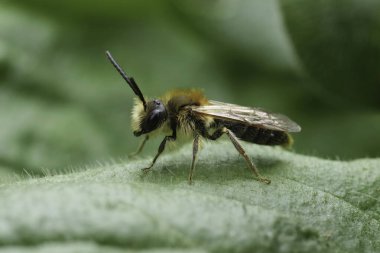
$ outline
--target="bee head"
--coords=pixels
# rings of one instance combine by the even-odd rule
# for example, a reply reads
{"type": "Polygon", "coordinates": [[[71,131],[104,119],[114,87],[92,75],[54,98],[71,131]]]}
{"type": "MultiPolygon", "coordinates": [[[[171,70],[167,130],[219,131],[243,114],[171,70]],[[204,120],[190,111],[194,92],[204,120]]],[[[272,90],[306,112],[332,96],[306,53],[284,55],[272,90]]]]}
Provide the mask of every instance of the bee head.
{"type": "Polygon", "coordinates": [[[164,104],[159,99],[154,99],[146,103],[146,110],[144,110],[141,100],[135,100],[135,105],[132,114],[132,126],[133,132],[135,136],[139,136],[153,131],[160,127],[167,119],[168,115],[164,104]]]}
{"type": "Polygon", "coordinates": [[[160,127],[164,121],[168,118],[166,109],[164,105],[160,100],[156,99],[146,102],[146,101],[142,93],[134,79],[132,77],[128,77],[119,65],[112,56],[109,51],[106,51],[106,55],[112,64],[134,92],[138,99],[135,100],[135,105],[132,114],[132,127],[134,135],[137,136],[148,133],[160,127]]]}

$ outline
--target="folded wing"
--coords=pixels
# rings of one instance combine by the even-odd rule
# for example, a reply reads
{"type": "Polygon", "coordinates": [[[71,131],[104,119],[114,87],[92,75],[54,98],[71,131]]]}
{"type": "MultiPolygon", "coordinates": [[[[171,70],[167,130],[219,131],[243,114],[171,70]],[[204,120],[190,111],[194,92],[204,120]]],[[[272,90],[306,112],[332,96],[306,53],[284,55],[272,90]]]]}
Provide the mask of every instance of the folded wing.
{"type": "Polygon", "coordinates": [[[191,106],[191,110],[195,113],[202,115],[206,115],[211,116],[218,119],[229,121],[236,121],[236,122],[272,130],[288,132],[301,132],[301,127],[286,116],[281,114],[271,113],[260,108],[254,108],[241,106],[233,104],[226,103],[210,100],[209,105],[199,106],[191,106]]]}

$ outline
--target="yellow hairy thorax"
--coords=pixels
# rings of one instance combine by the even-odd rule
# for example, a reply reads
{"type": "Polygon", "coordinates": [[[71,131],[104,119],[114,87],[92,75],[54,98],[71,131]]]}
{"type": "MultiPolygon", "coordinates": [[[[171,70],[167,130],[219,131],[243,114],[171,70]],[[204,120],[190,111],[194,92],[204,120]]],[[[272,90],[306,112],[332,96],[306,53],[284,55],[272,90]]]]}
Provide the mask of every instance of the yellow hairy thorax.
{"type": "Polygon", "coordinates": [[[180,97],[181,98],[187,102],[185,103],[191,104],[196,103],[199,105],[204,105],[208,104],[208,100],[204,95],[202,91],[198,89],[173,89],[175,90],[168,91],[162,98],[162,99],[165,104],[171,100],[176,100],[176,98],[181,101],[180,97]]]}
{"type": "MultiPolygon", "coordinates": [[[[175,90],[168,91],[160,100],[167,106],[169,102],[175,105],[176,109],[180,108],[183,104],[187,105],[196,105],[200,106],[208,104],[208,100],[204,95],[202,91],[195,89],[179,89],[175,90]]],[[[184,110],[179,110],[177,115],[178,123],[177,136],[181,139],[185,139],[192,138],[194,134],[195,125],[187,116],[188,111],[184,110]]],[[[132,118],[131,125],[132,131],[140,131],[140,124],[141,120],[145,118],[147,113],[144,110],[142,102],[138,98],[134,98],[134,105],[132,111],[132,118]]],[[[149,133],[149,136],[154,136],[158,134],[169,135],[173,134],[170,128],[170,122],[166,121],[162,126],[155,130],[149,133]]],[[[206,116],[202,116],[201,120],[205,123],[206,128],[209,128],[213,121],[212,117],[206,116]]]]}

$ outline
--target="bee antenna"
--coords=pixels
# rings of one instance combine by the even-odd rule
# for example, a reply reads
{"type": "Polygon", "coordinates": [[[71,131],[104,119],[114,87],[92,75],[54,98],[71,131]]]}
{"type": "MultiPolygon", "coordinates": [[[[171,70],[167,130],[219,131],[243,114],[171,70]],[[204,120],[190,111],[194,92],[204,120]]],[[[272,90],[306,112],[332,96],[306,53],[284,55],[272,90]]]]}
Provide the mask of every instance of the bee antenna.
{"type": "Polygon", "coordinates": [[[119,65],[114,59],[109,51],[106,51],[106,55],[112,64],[123,78],[129,85],[134,92],[139,98],[142,102],[144,107],[144,111],[146,111],[146,106],[147,108],[146,102],[142,93],[138,86],[133,78],[134,77],[128,77],[123,70],[119,65]]]}

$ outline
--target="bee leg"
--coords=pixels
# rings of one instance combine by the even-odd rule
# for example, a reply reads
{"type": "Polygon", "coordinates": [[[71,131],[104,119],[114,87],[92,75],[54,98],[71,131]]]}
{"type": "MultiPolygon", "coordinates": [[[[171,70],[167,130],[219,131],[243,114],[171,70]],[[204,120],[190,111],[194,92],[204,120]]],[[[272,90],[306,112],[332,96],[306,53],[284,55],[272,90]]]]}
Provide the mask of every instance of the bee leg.
{"type": "Polygon", "coordinates": [[[154,158],[150,166],[146,168],[142,169],[143,172],[148,173],[154,165],[156,161],[163,151],[164,151],[165,147],[167,141],[175,141],[176,139],[176,135],[174,134],[171,136],[166,136],[162,142],[161,143],[159,147],[158,152],[154,158]]]}
{"type": "Polygon", "coordinates": [[[133,157],[139,154],[143,149],[145,144],[149,139],[149,135],[146,135],[144,139],[143,139],[139,145],[138,149],[136,149],[138,150],[128,155],[129,158],[133,157]]]}
{"type": "Polygon", "coordinates": [[[228,129],[227,128],[223,128],[223,132],[227,134],[233,144],[239,153],[243,156],[246,161],[248,166],[252,171],[261,183],[262,182],[269,184],[272,182],[270,180],[265,178],[260,175],[256,167],[243,148],[238,141],[238,140],[234,133],[228,129]]]}
{"type": "Polygon", "coordinates": [[[197,157],[197,155],[199,147],[199,134],[195,134],[193,144],[193,155],[191,167],[190,169],[189,176],[188,180],[189,184],[192,184],[193,171],[194,171],[195,164],[197,157]]]}

